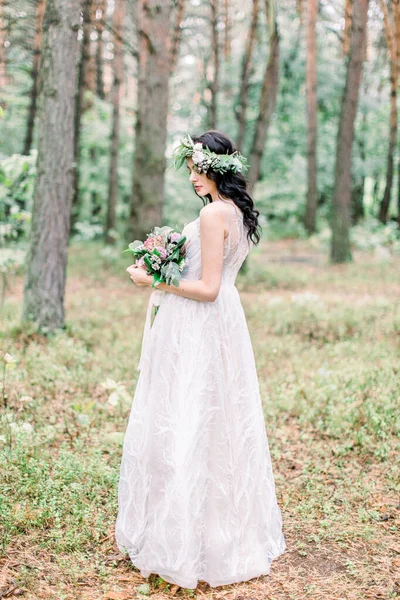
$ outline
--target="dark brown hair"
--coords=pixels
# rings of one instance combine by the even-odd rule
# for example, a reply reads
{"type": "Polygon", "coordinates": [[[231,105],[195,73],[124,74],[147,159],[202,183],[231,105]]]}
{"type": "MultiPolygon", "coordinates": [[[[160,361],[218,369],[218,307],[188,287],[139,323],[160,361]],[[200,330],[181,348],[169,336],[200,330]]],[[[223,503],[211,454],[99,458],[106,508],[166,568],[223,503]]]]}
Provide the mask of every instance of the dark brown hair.
{"type": "MultiPolygon", "coordinates": [[[[234,202],[242,211],[244,224],[248,230],[247,237],[252,240],[254,244],[258,244],[261,237],[262,228],[258,221],[258,218],[260,213],[254,204],[254,202],[247,190],[247,181],[243,174],[238,172],[236,173],[231,170],[222,173],[209,168],[206,174],[209,179],[215,181],[218,192],[224,197],[228,198],[234,202]]],[[[200,135],[191,135],[194,143],[200,142],[214,152],[218,154],[231,154],[237,150],[235,144],[228,136],[217,130],[209,130],[200,135]]],[[[212,198],[210,194],[206,194],[205,198],[212,202],[212,198]]],[[[204,197],[197,194],[201,197],[205,206],[204,197]]]]}

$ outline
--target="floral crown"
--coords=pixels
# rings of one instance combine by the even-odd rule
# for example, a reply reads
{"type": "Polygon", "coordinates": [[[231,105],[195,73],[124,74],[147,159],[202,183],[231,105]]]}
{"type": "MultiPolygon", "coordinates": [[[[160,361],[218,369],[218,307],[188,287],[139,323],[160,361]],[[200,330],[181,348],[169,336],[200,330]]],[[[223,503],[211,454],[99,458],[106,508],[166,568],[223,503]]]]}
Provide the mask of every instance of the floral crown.
{"type": "Polygon", "coordinates": [[[183,165],[186,158],[191,157],[194,163],[195,169],[198,173],[207,172],[209,168],[215,171],[222,173],[231,170],[236,173],[248,168],[247,159],[237,151],[230,154],[218,154],[210,150],[207,146],[204,148],[201,142],[194,143],[190,135],[188,133],[181,141],[180,145],[175,148],[172,155],[174,168],[177,170],[183,165]]]}

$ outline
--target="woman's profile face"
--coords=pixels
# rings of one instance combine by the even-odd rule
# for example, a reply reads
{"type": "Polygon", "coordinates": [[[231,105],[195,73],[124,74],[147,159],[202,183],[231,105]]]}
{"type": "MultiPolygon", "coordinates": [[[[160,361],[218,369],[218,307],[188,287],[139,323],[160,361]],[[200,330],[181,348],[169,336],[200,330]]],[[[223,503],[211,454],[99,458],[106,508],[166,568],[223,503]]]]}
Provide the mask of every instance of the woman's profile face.
{"type": "Polygon", "coordinates": [[[208,178],[205,172],[200,174],[196,172],[192,158],[189,157],[186,159],[187,163],[187,170],[190,175],[188,180],[192,183],[197,194],[201,196],[205,196],[208,194],[213,194],[216,190],[216,183],[208,178]]]}

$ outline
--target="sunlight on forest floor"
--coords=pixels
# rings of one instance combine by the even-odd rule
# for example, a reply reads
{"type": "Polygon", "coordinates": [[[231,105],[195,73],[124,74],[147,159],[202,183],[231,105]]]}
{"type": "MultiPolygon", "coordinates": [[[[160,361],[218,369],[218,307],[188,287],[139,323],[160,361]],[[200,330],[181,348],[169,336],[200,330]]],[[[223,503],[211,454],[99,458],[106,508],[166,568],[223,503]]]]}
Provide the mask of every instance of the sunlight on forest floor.
{"type": "Polygon", "coordinates": [[[125,271],[129,258],[100,253],[100,246],[82,244],[71,247],[66,298],[66,330],[47,340],[33,330],[21,330],[18,319],[22,303],[22,276],[13,280],[2,312],[0,349],[16,358],[15,369],[6,369],[7,418],[17,424],[0,443],[6,493],[0,502],[3,522],[0,591],[23,589],[25,599],[129,600],[139,598],[202,598],[228,600],[350,600],[394,598],[400,596],[399,411],[400,385],[400,257],[382,263],[372,254],[356,253],[354,265],[329,266],[325,254],[305,241],[286,240],[265,244],[253,252],[246,273],[240,273],[237,283],[247,318],[255,354],[279,502],[282,511],[287,551],[272,564],[270,575],[248,582],[214,589],[201,582],[196,590],[181,590],[152,574],[147,583],[117,548],[114,537],[121,444],[136,380],[146,306],[151,289],[135,288],[125,271]]]}

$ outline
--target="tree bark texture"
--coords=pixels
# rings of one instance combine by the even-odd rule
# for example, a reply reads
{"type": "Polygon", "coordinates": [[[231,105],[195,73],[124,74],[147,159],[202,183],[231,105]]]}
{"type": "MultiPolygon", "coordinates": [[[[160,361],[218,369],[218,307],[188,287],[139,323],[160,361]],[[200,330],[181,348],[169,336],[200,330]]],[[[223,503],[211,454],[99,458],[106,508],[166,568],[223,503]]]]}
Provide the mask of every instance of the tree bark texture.
{"type": "Polygon", "coordinates": [[[71,231],[74,231],[74,226],[79,216],[79,174],[80,152],[80,136],[82,115],[84,111],[84,106],[85,80],[89,58],[90,44],[92,0],[83,0],[83,17],[82,30],[83,32],[80,53],[78,72],[78,80],[76,92],[75,103],[74,132],[74,163],[73,192],[71,216],[71,231]]]}
{"type": "Polygon", "coordinates": [[[177,0],[176,13],[176,18],[173,33],[171,47],[171,57],[170,66],[171,64],[170,72],[171,74],[175,71],[181,38],[181,25],[184,17],[185,5],[185,0],[177,0]]]}
{"type": "MultiPolygon", "coordinates": [[[[106,20],[106,0],[99,0],[98,9],[101,13],[97,19],[96,23],[98,36],[97,40],[96,51],[96,82],[97,96],[102,99],[106,98],[105,97],[104,86],[104,68],[103,53],[104,49],[103,40],[103,33],[105,28],[106,20]]],[[[124,5],[126,0],[123,3],[124,5]]]]}
{"type": "Polygon", "coordinates": [[[46,3],[46,0],[36,0],[35,33],[33,51],[34,52],[32,70],[32,86],[30,96],[30,105],[28,115],[27,129],[25,139],[23,153],[24,155],[28,155],[31,149],[33,137],[34,126],[37,108],[37,106],[40,59],[42,42],[42,35],[43,21],[46,3]]]}
{"type": "Polygon", "coordinates": [[[353,0],[345,0],[345,24],[343,38],[343,42],[342,46],[344,55],[347,56],[350,48],[350,44],[352,24],[352,4],[353,0]]]}
{"type": "Polygon", "coordinates": [[[318,197],[317,188],[317,65],[316,24],[318,8],[318,0],[308,0],[307,13],[307,53],[306,78],[307,100],[307,173],[308,187],[306,207],[304,223],[306,229],[310,234],[315,232],[316,228],[316,217],[318,197]]]}
{"type": "Polygon", "coordinates": [[[397,206],[398,212],[397,219],[400,226],[400,157],[399,159],[397,168],[398,170],[398,180],[397,199],[397,206]]]}
{"type": "Polygon", "coordinates": [[[303,25],[304,17],[304,11],[303,0],[297,0],[296,5],[297,3],[297,12],[299,16],[301,26],[303,25]]]}
{"type": "Polygon", "coordinates": [[[230,34],[231,30],[230,21],[230,5],[229,0],[224,0],[224,16],[225,26],[224,31],[225,35],[224,38],[224,58],[227,63],[230,59],[231,55],[231,45],[230,34]]]}
{"type": "Polygon", "coordinates": [[[88,53],[88,59],[86,63],[85,78],[85,88],[90,91],[94,95],[96,94],[97,84],[97,75],[96,70],[97,66],[96,59],[96,52],[98,44],[98,36],[96,39],[97,29],[97,20],[96,16],[97,12],[97,0],[91,0],[90,7],[90,29],[89,40],[90,38],[88,53]]]}
{"type": "Polygon", "coordinates": [[[219,51],[218,18],[218,10],[219,0],[210,0],[211,16],[211,40],[213,72],[213,78],[209,85],[211,92],[211,98],[209,110],[209,129],[217,129],[217,105],[219,85],[220,58],[219,51]]]}
{"type": "Polygon", "coordinates": [[[356,116],[365,48],[368,5],[368,0],[354,0],[352,15],[352,28],[350,46],[345,85],[343,95],[337,141],[335,173],[335,186],[331,209],[331,226],[332,230],[331,247],[331,262],[336,263],[344,263],[352,260],[350,244],[350,218],[352,150],[354,135],[354,124],[356,116]]]}
{"type": "Polygon", "coordinates": [[[279,56],[280,42],[274,0],[267,0],[265,1],[269,34],[269,56],[265,71],[261,93],[259,112],[255,127],[249,160],[250,165],[247,177],[252,187],[260,179],[261,169],[261,161],[264,153],[270,122],[276,103],[279,80],[279,56]]]}
{"type": "Polygon", "coordinates": [[[393,18],[391,22],[386,2],[386,0],[381,0],[380,5],[382,9],[384,17],[384,25],[387,44],[389,53],[390,67],[390,125],[389,142],[387,158],[387,163],[386,184],[383,198],[380,205],[379,215],[379,219],[382,223],[386,223],[388,218],[393,183],[394,169],[394,155],[396,143],[398,123],[397,102],[397,96],[398,78],[400,63],[399,57],[400,49],[400,4],[399,0],[392,0],[392,12],[393,18]]]}
{"type": "Polygon", "coordinates": [[[115,239],[110,232],[116,228],[116,207],[118,192],[118,160],[120,133],[120,109],[121,87],[124,75],[123,54],[123,32],[125,12],[125,0],[116,0],[113,19],[114,47],[113,72],[114,78],[112,92],[113,116],[111,138],[110,168],[106,230],[106,243],[113,243],[115,239]]]}
{"type": "Polygon", "coordinates": [[[252,54],[256,37],[259,14],[259,0],[253,0],[251,21],[246,42],[245,51],[242,64],[242,69],[240,81],[240,89],[235,114],[238,124],[238,131],[236,144],[239,151],[244,152],[244,140],[246,125],[246,114],[248,102],[249,87],[249,83],[252,67],[252,54]]]}
{"type": "Polygon", "coordinates": [[[164,175],[166,164],[165,156],[167,127],[171,46],[170,33],[171,29],[170,22],[172,7],[170,0],[137,0],[137,18],[139,41],[138,86],[137,114],[135,130],[135,147],[133,169],[133,184],[130,208],[129,233],[133,238],[142,239],[157,224],[161,224],[164,198],[164,175]]]}
{"type": "MultiPolygon", "coordinates": [[[[352,180],[351,207],[351,224],[355,225],[365,216],[364,197],[365,177],[366,153],[367,120],[368,111],[364,106],[363,108],[361,118],[361,126],[357,137],[359,157],[362,164],[362,174],[357,179],[353,176],[352,180]]],[[[368,85],[365,81],[363,93],[364,97],[368,97],[368,85]]]]}
{"type": "Polygon", "coordinates": [[[64,326],[64,300],[71,201],[73,168],[74,104],[76,81],[76,66],[78,51],[78,35],[80,12],[80,0],[48,0],[43,23],[43,45],[39,100],[39,129],[38,162],[32,216],[31,235],[24,288],[23,320],[34,320],[43,331],[50,332],[64,326]]]}

